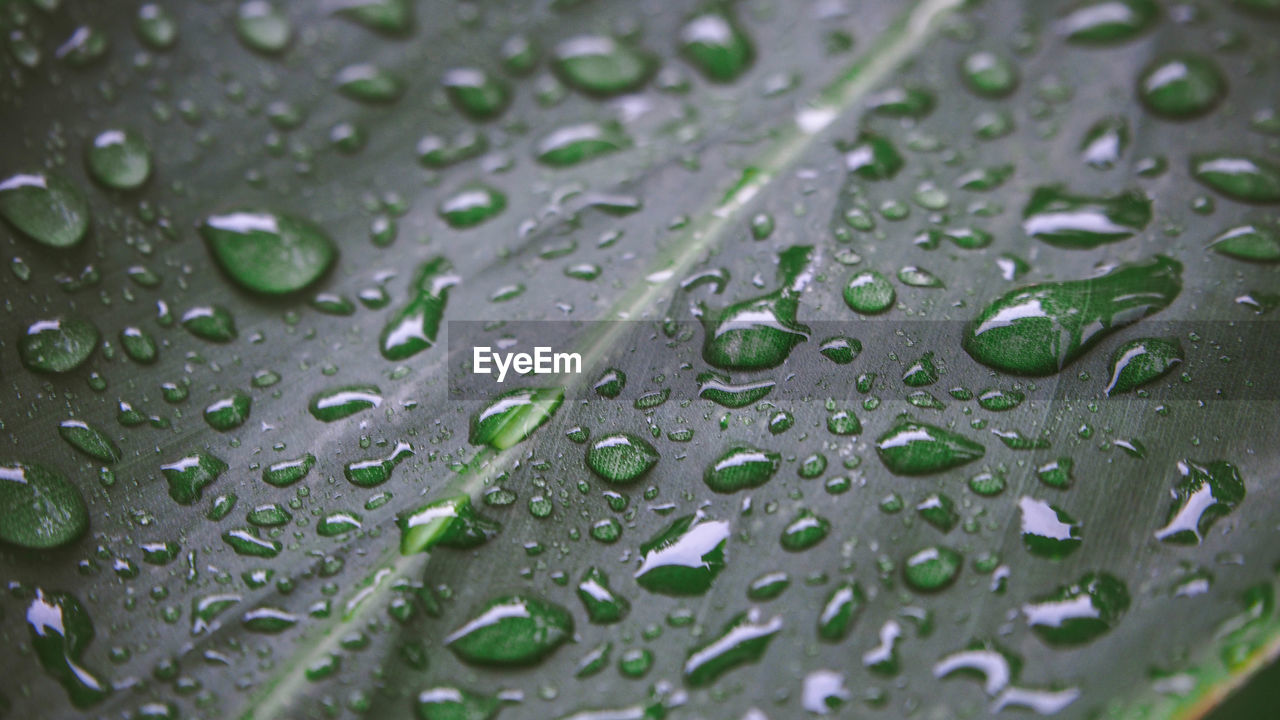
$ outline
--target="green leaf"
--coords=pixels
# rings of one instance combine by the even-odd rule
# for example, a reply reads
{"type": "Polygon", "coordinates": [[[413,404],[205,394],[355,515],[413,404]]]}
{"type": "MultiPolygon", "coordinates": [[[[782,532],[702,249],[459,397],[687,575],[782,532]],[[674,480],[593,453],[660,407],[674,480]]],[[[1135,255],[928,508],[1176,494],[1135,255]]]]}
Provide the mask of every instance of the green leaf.
{"type": "Polygon", "coordinates": [[[0,115],[8,132],[0,175],[0,240],[6,254],[1,489],[15,509],[0,523],[1,631],[15,660],[0,699],[12,717],[740,718],[985,716],[1026,710],[1075,718],[1194,718],[1280,653],[1274,590],[1276,341],[1277,217],[1275,2],[1163,4],[1142,0],[919,2],[415,3],[404,0],[142,4],[13,0],[0,11],[0,115]],[[548,346],[581,359],[580,373],[476,375],[472,346],[548,346]]]}

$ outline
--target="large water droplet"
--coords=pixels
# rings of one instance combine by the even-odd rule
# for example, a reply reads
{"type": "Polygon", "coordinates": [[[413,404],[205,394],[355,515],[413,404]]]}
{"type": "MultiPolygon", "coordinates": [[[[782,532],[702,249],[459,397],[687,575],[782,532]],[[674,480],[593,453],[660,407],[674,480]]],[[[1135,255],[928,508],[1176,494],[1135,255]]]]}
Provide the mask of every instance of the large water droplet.
{"type": "Polygon", "coordinates": [[[783,627],[782,616],[776,616],[766,621],[762,619],[759,609],[753,608],[732,618],[716,637],[691,652],[683,667],[685,682],[692,687],[701,687],[711,684],[727,672],[743,665],[759,661],[773,638],[783,627]]]}
{"type": "Polygon", "coordinates": [[[572,616],[563,607],[530,595],[512,595],[496,598],[488,602],[477,615],[445,638],[444,643],[458,658],[468,663],[487,666],[523,666],[536,664],[572,638],[574,627],[572,616]]]}
{"type": "Polygon", "coordinates": [[[935,426],[904,420],[883,434],[876,442],[877,453],[884,464],[893,473],[903,475],[922,475],[940,472],[962,465],[982,457],[986,451],[982,445],[962,435],[935,426]]]}
{"type": "Polygon", "coordinates": [[[601,35],[584,35],[574,37],[562,42],[555,49],[551,68],[565,84],[587,94],[606,96],[616,95],[637,90],[645,84],[657,69],[657,59],[647,51],[601,35]]]}
{"type": "Polygon", "coordinates": [[[84,421],[77,419],[63,420],[59,425],[59,434],[67,443],[80,452],[104,464],[109,465],[113,464],[121,459],[122,455],[120,448],[105,433],[84,421]]]}
{"type": "Polygon", "coordinates": [[[1058,31],[1074,44],[1099,45],[1126,42],[1152,27],[1159,15],[1159,7],[1154,0],[1091,0],[1075,7],[1058,21],[1058,31]]]}
{"type": "Polygon", "coordinates": [[[510,101],[510,91],[505,81],[481,69],[467,67],[453,69],[446,72],[442,82],[450,102],[462,113],[474,120],[486,121],[495,119],[505,111],[510,101]]]}
{"type": "Polygon", "coordinates": [[[1213,239],[1209,247],[1218,253],[1240,260],[1266,263],[1280,261],[1280,237],[1271,228],[1258,224],[1247,224],[1225,230],[1213,239]]]}
{"type": "Polygon", "coordinates": [[[19,339],[18,351],[21,362],[29,370],[42,373],[65,373],[76,369],[87,361],[97,346],[101,336],[98,330],[89,320],[74,316],[68,316],[34,322],[19,339]]]}
{"type": "Polygon", "coordinates": [[[551,417],[562,402],[564,395],[563,388],[526,388],[505,392],[471,418],[469,437],[469,442],[474,445],[487,445],[498,450],[503,450],[522,441],[551,417]]]}
{"type": "Polygon", "coordinates": [[[703,478],[710,489],[718,493],[730,493],[761,486],[773,476],[781,462],[781,456],[777,453],[745,446],[739,446],[729,450],[705,470],[703,478]]]}
{"type": "Polygon", "coordinates": [[[286,48],[292,36],[292,29],[286,14],[265,0],[249,0],[239,5],[235,25],[238,37],[250,49],[266,54],[278,54],[286,48]]]}
{"type": "Polygon", "coordinates": [[[979,51],[966,56],[960,64],[961,76],[967,87],[975,93],[983,97],[996,98],[1007,96],[1016,89],[1019,79],[1018,71],[1013,62],[1002,56],[988,51],[979,51]]]}
{"type": "Polygon", "coordinates": [[[1129,607],[1130,598],[1124,582],[1109,573],[1087,573],[1074,583],[1059,587],[1054,592],[1036,599],[1021,608],[1031,629],[1049,645],[1067,647],[1085,644],[1108,632],[1129,607]]]}
{"type": "Polygon", "coordinates": [[[613,484],[625,484],[637,480],[650,470],[659,460],[659,455],[656,449],[644,439],[629,433],[617,433],[599,438],[587,451],[586,462],[593,472],[613,484]]]}
{"type": "Polygon", "coordinates": [[[200,500],[204,488],[215,481],[229,466],[219,458],[207,452],[197,452],[161,466],[161,470],[169,486],[169,493],[172,499],[183,505],[190,505],[200,500]]]}
{"type": "Polygon", "coordinates": [[[86,148],[85,161],[92,178],[107,188],[121,190],[136,189],[145,183],[151,173],[151,153],[146,141],[141,135],[131,130],[121,129],[109,129],[98,134],[86,148]]]}
{"type": "Polygon", "coordinates": [[[375,385],[347,385],[317,392],[309,400],[309,410],[313,417],[323,422],[331,422],[345,418],[367,409],[379,407],[382,402],[381,390],[375,385]]]}
{"type": "Polygon", "coordinates": [[[1200,55],[1185,53],[1157,60],[1142,71],[1138,81],[1138,97],[1151,112],[1168,119],[1179,120],[1189,119],[1203,115],[1214,109],[1225,95],[1227,90],[1227,81],[1221,71],[1210,58],[1200,55]]]}
{"type": "Polygon", "coordinates": [[[453,228],[462,229],[473,227],[497,216],[505,209],[507,202],[505,194],[490,186],[478,183],[474,183],[461,189],[443,200],[439,205],[438,212],[442,219],[453,228]]]}
{"type": "Polygon", "coordinates": [[[648,591],[674,596],[700,595],[706,593],[716,576],[725,566],[725,546],[730,533],[730,523],[705,519],[700,516],[688,515],[675,520],[670,526],[640,546],[641,564],[635,575],[636,583],[648,591]]]}
{"type": "Polygon", "coordinates": [[[863,314],[877,314],[885,311],[892,307],[896,297],[896,293],[890,281],[882,274],[873,270],[866,270],[854,274],[844,289],[843,296],[847,305],[856,312],[863,314]]]}
{"type": "Polygon", "coordinates": [[[539,141],[536,148],[536,157],[539,162],[556,167],[567,167],[624,149],[630,145],[630,140],[617,122],[596,123],[592,122],[566,126],[554,130],[539,141]]]}
{"type": "Polygon", "coordinates": [[[1023,229],[1030,235],[1057,247],[1076,249],[1089,249],[1128,238],[1142,231],[1151,220],[1151,200],[1136,189],[1112,196],[1088,196],[1071,194],[1059,185],[1036,188],[1023,211],[1023,229]]]}
{"type": "Polygon", "coordinates": [[[388,319],[379,338],[379,349],[385,359],[395,361],[406,359],[434,345],[442,322],[447,303],[449,289],[460,283],[460,277],[454,273],[451,263],[443,257],[436,257],[428,260],[419,266],[409,287],[410,299],[408,303],[395,311],[388,319]]]}
{"type": "Polygon", "coordinates": [[[337,256],[337,249],[326,233],[317,226],[303,219],[279,213],[243,209],[207,217],[200,226],[200,231],[211,253],[225,272],[240,286],[252,291],[267,294],[283,294],[298,291],[314,283],[330,268],[337,256]]]}
{"type": "Polygon", "coordinates": [[[1217,520],[1231,513],[1244,498],[1246,493],[1245,485],[1234,465],[1225,461],[1217,461],[1202,464],[1188,459],[1177,463],[1181,478],[1173,491],[1174,499],[1165,526],[1156,531],[1155,538],[1166,542],[1184,544],[1199,544],[1217,520]]]}
{"type": "Polygon", "coordinates": [[[1114,393],[1128,392],[1157,379],[1167,373],[1176,365],[1182,362],[1182,349],[1177,339],[1144,338],[1130,341],[1117,348],[1111,359],[1111,379],[1105,391],[1108,396],[1114,393]]]}
{"type": "Polygon", "coordinates": [[[693,65],[709,80],[720,83],[733,82],[751,66],[754,59],[754,49],[750,40],[733,18],[725,13],[721,6],[696,15],[686,22],[679,30],[679,50],[682,56],[693,65]]]}
{"type": "Polygon", "coordinates": [[[1021,532],[1024,545],[1031,554],[1043,557],[1058,559],[1065,557],[1078,549],[1082,542],[1080,524],[1060,509],[1046,502],[1028,497],[1024,497],[1019,500],[1019,508],[1021,512],[1021,532]]]}
{"type": "Polygon", "coordinates": [[[1265,204],[1280,203],[1280,167],[1259,158],[1229,153],[1194,155],[1190,162],[1193,178],[1227,197],[1243,202],[1265,204]]]}
{"type": "Polygon", "coordinates": [[[37,172],[16,174],[0,181],[0,215],[25,236],[42,245],[54,248],[63,248],[76,245],[83,239],[89,227],[90,217],[89,206],[81,188],[59,175],[37,172]]]}
{"type": "Polygon", "coordinates": [[[18,462],[0,463],[0,506],[5,509],[0,515],[0,540],[23,548],[46,549],[61,547],[75,541],[87,530],[89,523],[88,511],[79,490],[57,471],[41,464],[18,462]]]}
{"type": "Polygon", "coordinates": [[[47,592],[37,587],[34,597],[27,608],[25,617],[32,649],[43,670],[63,686],[72,705],[83,710],[105,699],[112,691],[111,686],[92,671],[81,664],[81,658],[94,638],[94,630],[91,619],[81,603],[69,593],[47,592]]]}
{"type": "Polygon", "coordinates": [[[974,359],[990,367],[1015,374],[1041,376],[1056,373],[1112,332],[1167,307],[1181,291],[1181,263],[1164,256],[1157,256],[1145,262],[1121,265],[1100,276],[1086,280],[1045,283],[1011,291],[989,304],[966,329],[962,345],[974,359]]]}
{"type": "Polygon", "coordinates": [[[909,556],[903,565],[903,576],[907,586],[919,592],[938,592],[951,585],[958,576],[963,565],[963,558],[960,553],[944,546],[932,546],[923,549],[909,556]]]}

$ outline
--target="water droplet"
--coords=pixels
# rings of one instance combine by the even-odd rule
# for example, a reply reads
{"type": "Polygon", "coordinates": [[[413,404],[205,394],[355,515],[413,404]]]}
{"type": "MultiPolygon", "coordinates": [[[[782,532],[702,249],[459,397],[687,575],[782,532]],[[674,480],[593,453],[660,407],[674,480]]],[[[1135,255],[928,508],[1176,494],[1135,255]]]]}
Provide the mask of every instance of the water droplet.
{"type": "Polygon", "coordinates": [[[882,116],[899,118],[903,117],[918,119],[929,115],[936,106],[936,95],[932,90],[917,86],[889,88],[874,95],[868,100],[868,106],[871,111],[882,116]]]}
{"type": "Polygon", "coordinates": [[[344,67],[335,75],[334,82],[337,90],[347,98],[366,104],[381,105],[393,103],[400,98],[404,90],[404,81],[397,75],[390,71],[370,63],[359,63],[344,67]]]}
{"type": "Polygon", "coordinates": [[[573,637],[574,624],[571,614],[563,607],[530,595],[511,595],[496,598],[488,602],[477,615],[445,638],[444,643],[460,660],[471,664],[487,666],[525,666],[537,663],[573,637]]]}
{"type": "Polygon", "coordinates": [[[204,452],[197,452],[161,466],[161,471],[169,486],[169,493],[172,499],[183,505],[191,505],[200,500],[204,488],[215,481],[228,467],[226,463],[214,455],[204,452]]]}
{"type": "Polygon", "coordinates": [[[819,351],[823,356],[840,365],[846,365],[852,362],[862,351],[862,344],[858,340],[842,336],[834,336],[821,341],[819,351]]]}
{"type": "Polygon", "coordinates": [[[781,460],[780,454],[747,446],[738,446],[727,451],[704,471],[703,480],[712,491],[719,493],[730,493],[761,486],[774,476],[781,460]]]}
{"type": "Polygon", "coordinates": [[[504,450],[524,440],[553,415],[563,400],[564,392],[561,388],[527,388],[505,392],[471,418],[469,442],[474,445],[487,445],[497,450],[504,450]]]}
{"type": "Polygon", "coordinates": [[[104,464],[109,465],[119,461],[122,457],[121,450],[108,436],[98,429],[84,421],[76,419],[63,420],[59,425],[59,434],[67,443],[80,452],[104,464]]]}
{"type": "Polygon", "coordinates": [[[190,309],[183,314],[181,321],[183,327],[194,336],[208,342],[227,343],[237,338],[238,334],[232,314],[224,306],[216,305],[198,306],[190,309]]]}
{"type": "Polygon", "coordinates": [[[736,384],[730,382],[730,378],[722,374],[713,372],[704,372],[697,376],[699,387],[698,396],[712,401],[724,407],[734,409],[748,406],[757,402],[770,394],[776,383],[770,379],[736,384]]]}
{"type": "Polygon", "coordinates": [[[1019,76],[1016,66],[1007,58],[988,51],[977,51],[963,58],[960,68],[962,79],[967,87],[977,95],[990,98],[999,98],[1011,94],[1017,87],[1019,76]]]}
{"type": "Polygon", "coordinates": [[[629,147],[631,142],[618,123],[614,122],[596,123],[590,122],[566,126],[556,129],[538,141],[535,152],[537,160],[544,164],[556,167],[567,167],[579,164],[629,147]]]}
{"type": "Polygon", "coordinates": [[[898,674],[901,668],[897,647],[903,636],[902,626],[895,620],[888,620],[881,628],[878,635],[879,644],[862,655],[862,663],[869,671],[884,676],[893,676],[898,674]]]}
{"type": "Polygon", "coordinates": [[[31,324],[19,339],[18,351],[21,362],[28,370],[41,373],[67,373],[83,365],[92,354],[100,339],[100,332],[90,321],[74,316],[66,316],[47,320],[41,320],[31,324]]]}
{"type": "Polygon", "coordinates": [[[907,586],[919,592],[936,592],[944,589],[952,584],[958,576],[963,566],[963,557],[956,551],[944,546],[932,546],[923,549],[909,556],[903,566],[903,576],[907,586]]]}
{"type": "Polygon", "coordinates": [[[656,449],[641,437],[628,433],[616,433],[602,437],[594,442],[587,451],[586,462],[589,468],[598,475],[613,484],[623,484],[633,482],[648,472],[658,461],[660,457],[656,449]]]}
{"type": "Polygon", "coordinates": [[[228,276],[243,288],[256,292],[274,295],[296,292],[314,283],[331,267],[337,256],[336,246],[323,230],[308,221],[288,215],[263,211],[241,209],[205,218],[200,227],[200,232],[210,252],[228,276]]]}
{"type": "Polygon", "coordinates": [[[413,5],[411,0],[343,0],[340,6],[332,12],[337,16],[348,19],[374,31],[391,36],[405,36],[412,30],[414,23],[413,5]]]}
{"type": "Polygon", "coordinates": [[[685,683],[692,687],[704,687],[714,682],[727,672],[743,665],[758,662],[764,654],[773,638],[782,629],[783,623],[780,615],[763,622],[758,608],[753,608],[730,620],[716,637],[691,652],[683,667],[685,683]]]}
{"type": "Polygon", "coordinates": [[[1108,396],[1114,393],[1128,392],[1157,379],[1167,373],[1176,365],[1182,362],[1182,349],[1180,343],[1175,339],[1143,338],[1130,341],[1117,348],[1111,359],[1111,379],[1105,391],[1108,396]]]}
{"type": "Polygon", "coordinates": [[[135,20],[134,28],[140,40],[152,50],[161,51],[169,49],[176,43],[178,31],[178,25],[173,15],[163,6],[153,3],[148,3],[139,7],[135,20]]]}
{"type": "Polygon", "coordinates": [[[296,625],[299,619],[296,615],[279,608],[264,606],[256,608],[245,613],[242,619],[242,623],[246,629],[252,632],[267,634],[277,634],[285,631],[296,625]]]}
{"type": "Polygon", "coordinates": [[[105,699],[112,691],[111,686],[91,670],[81,664],[81,658],[94,638],[94,629],[88,613],[76,598],[67,593],[47,592],[38,587],[25,615],[32,649],[43,670],[63,686],[72,705],[81,709],[87,708],[105,699]]]}
{"type": "Polygon", "coordinates": [[[482,695],[454,687],[436,687],[419,692],[414,702],[415,716],[420,720],[491,720],[496,717],[501,707],[501,701],[498,697],[482,695]]]}
{"type": "Polygon", "coordinates": [[[845,166],[848,172],[866,180],[886,180],[895,177],[905,164],[903,157],[888,139],[880,135],[863,131],[853,143],[837,142],[837,148],[843,155],[845,166]]]}
{"type": "Polygon", "coordinates": [[[978,362],[1001,371],[1024,375],[1042,376],[1056,373],[1112,332],[1167,307],[1181,291],[1181,263],[1164,256],[1157,256],[1147,261],[1116,266],[1104,274],[1087,280],[1044,283],[1010,291],[987,306],[964,332],[963,347],[978,362]]]}
{"type": "Polygon", "coordinates": [[[1214,190],[1228,197],[1242,202],[1267,204],[1280,202],[1280,167],[1261,159],[1248,156],[1228,153],[1194,155],[1191,160],[1191,171],[1193,178],[1214,190]]]}
{"type": "Polygon", "coordinates": [[[954,502],[949,496],[939,493],[931,493],[916,505],[916,510],[920,517],[932,526],[945,534],[951,531],[959,521],[959,514],[956,510],[954,502]]]}
{"type": "Polygon", "coordinates": [[[820,638],[829,642],[838,642],[847,637],[866,605],[866,597],[861,585],[856,582],[843,583],[832,590],[824,603],[818,619],[817,631],[820,638]]]}
{"type": "Polygon", "coordinates": [[[748,69],[754,60],[755,53],[750,39],[732,17],[726,14],[725,8],[715,6],[692,17],[679,30],[679,50],[682,56],[712,82],[725,83],[734,81],[748,69]]]}
{"type": "Polygon", "coordinates": [[[357,486],[365,488],[377,486],[387,481],[396,467],[407,458],[415,454],[412,447],[407,443],[399,442],[386,457],[354,461],[347,463],[344,467],[344,475],[348,481],[357,486]]]}
{"type": "Polygon", "coordinates": [[[471,228],[497,216],[505,209],[507,202],[506,196],[498,190],[484,184],[474,183],[459,190],[442,201],[439,206],[438,211],[442,219],[453,228],[460,229],[471,228]]]}
{"type": "Polygon", "coordinates": [[[893,306],[896,296],[893,286],[881,273],[873,270],[866,270],[853,274],[843,292],[846,304],[857,313],[864,314],[875,314],[883,312],[893,306]]]}
{"type": "Polygon", "coordinates": [[[1002,390],[998,388],[990,388],[980,392],[978,398],[979,405],[984,409],[994,412],[1000,412],[1010,410],[1020,405],[1025,399],[1025,394],[1017,390],[1002,390]]]}
{"type": "Polygon", "coordinates": [[[57,471],[44,465],[33,463],[9,462],[0,465],[0,505],[6,509],[0,516],[0,540],[19,547],[34,549],[51,549],[69,544],[83,535],[89,526],[88,511],[79,490],[57,471]]]}
{"type": "Polygon", "coordinates": [[[1143,70],[1138,81],[1138,97],[1150,112],[1168,119],[1183,120],[1203,115],[1214,109],[1226,94],[1227,82],[1219,67],[1208,57],[1195,54],[1183,53],[1157,60],[1143,70]]]}
{"type": "Polygon", "coordinates": [[[79,244],[89,229],[90,211],[88,203],[80,187],[59,175],[43,173],[19,173],[0,181],[0,215],[21,233],[39,244],[53,248],[65,248],[79,244]]]}
{"type": "Polygon", "coordinates": [[[1115,115],[1104,117],[1097,121],[1086,131],[1080,146],[1081,156],[1085,163],[1091,167],[1101,170],[1110,169],[1119,162],[1129,144],[1130,132],[1127,119],[1123,116],[1115,115]]]}
{"type": "Polygon", "coordinates": [[[730,534],[729,522],[708,520],[700,516],[688,515],[675,520],[671,525],[640,546],[641,564],[635,575],[636,583],[648,591],[673,596],[701,595],[707,592],[716,576],[725,566],[725,546],[730,534]]]}
{"type": "Polygon", "coordinates": [[[468,495],[462,495],[434,501],[397,517],[397,524],[401,532],[400,553],[404,555],[428,551],[437,546],[459,549],[470,549],[482,545],[498,532],[500,528],[498,524],[476,513],[468,495]]]}
{"type": "Polygon", "coordinates": [[[473,120],[486,121],[495,119],[505,111],[510,101],[510,91],[505,81],[481,69],[468,67],[452,69],[446,72],[442,81],[447,96],[455,108],[473,120]]]}
{"type": "Polygon", "coordinates": [[[1121,580],[1105,572],[1086,574],[1074,583],[1057,588],[1054,592],[1036,599],[1021,608],[1029,626],[1043,640],[1052,646],[1067,647],[1085,644],[1108,632],[1119,620],[1129,606],[1130,600],[1127,588],[1121,580]]]}
{"type": "Polygon", "coordinates": [[[338,537],[362,528],[361,517],[354,513],[346,511],[334,511],[327,514],[316,523],[316,533],[322,537],[338,537]]]}
{"type": "Polygon", "coordinates": [[[1058,32],[1066,37],[1069,42],[1085,45],[1103,45],[1125,42],[1143,33],[1153,26],[1159,15],[1159,7],[1154,0],[1092,0],[1075,7],[1058,21],[1058,32]]]}
{"type": "Polygon", "coordinates": [[[1037,187],[1023,212],[1023,229],[1030,235],[1057,247],[1077,249],[1086,249],[1128,238],[1142,231],[1151,220],[1151,201],[1139,191],[1132,190],[1114,196],[1084,196],[1071,194],[1059,186],[1037,187]]]}
{"type": "Polygon", "coordinates": [[[380,406],[382,402],[381,390],[375,385],[347,385],[318,392],[311,396],[309,403],[309,410],[312,416],[323,422],[331,422],[348,417],[362,411],[380,406]]]}
{"type": "Polygon", "coordinates": [[[242,43],[252,50],[266,54],[278,54],[286,48],[291,38],[292,28],[285,14],[265,0],[248,0],[239,6],[235,25],[237,34],[242,43]]]}
{"type": "Polygon", "coordinates": [[[1182,460],[1177,464],[1181,477],[1173,491],[1174,502],[1169,512],[1165,526],[1155,532],[1155,538],[1166,542],[1182,544],[1197,544],[1203,541],[1205,535],[1217,520],[1231,513],[1244,498],[1246,493],[1245,485],[1234,465],[1224,461],[1216,461],[1204,464],[1189,460],[1182,460]]]}
{"type": "Polygon", "coordinates": [[[225,543],[232,548],[235,553],[242,556],[270,559],[276,557],[282,549],[282,545],[274,540],[261,538],[256,528],[237,528],[223,533],[222,537],[225,543]]]}
{"type": "Polygon", "coordinates": [[[94,180],[108,188],[119,190],[133,190],[143,185],[151,174],[151,153],[145,139],[135,131],[120,129],[109,129],[98,134],[86,148],[85,160],[89,171],[94,180]]]}
{"type": "Polygon", "coordinates": [[[940,472],[962,465],[982,457],[986,451],[982,445],[959,434],[935,426],[904,420],[877,439],[876,448],[880,459],[891,472],[902,475],[922,475],[940,472]]]}
{"type": "Polygon", "coordinates": [[[780,596],[791,585],[791,580],[787,573],[780,571],[765,573],[755,578],[748,586],[746,595],[751,601],[761,602],[773,600],[780,596]]]}
{"type": "Polygon", "coordinates": [[[1240,260],[1265,263],[1280,261],[1280,239],[1274,231],[1267,227],[1255,224],[1248,224],[1227,229],[1214,238],[1209,247],[1216,252],[1240,260]]]}
{"type": "Polygon", "coordinates": [[[379,337],[379,349],[385,359],[393,361],[404,360],[435,345],[447,304],[449,290],[460,282],[460,277],[453,270],[452,264],[444,257],[436,257],[426,261],[419,266],[410,285],[410,301],[390,315],[379,337]]]}
{"type": "Polygon", "coordinates": [[[1081,525],[1064,511],[1043,501],[1024,496],[1018,501],[1021,514],[1021,532],[1024,545],[1030,554],[1060,560],[1075,551],[1082,544],[1081,535],[1081,525]]]}
{"type": "Polygon", "coordinates": [[[611,624],[624,620],[630,610],[630,602],[610,589],[608,577],[596,567],[589,567],[577,587],[577,594],[583,605],[591,622],[597,624],[611,624]]]}
{"type": "Polygon", "coordinates": [[[780,539],[780,543],[783,549],[790,552],[798,552],[806,550],[815,546],[823,540],[830,532],[830,521],[805,509],[801,509],[796,516],[784,529],[780,539]]]}
{"type": "Polygon", "coordinates": [[[913,265],[909,265],[901,267],[897,274],[898,280],[909,287],[930,288],[941,288],[945,287],[941,279],[926,269],[913,265]]]}
{"type": "Polygon", "coordinates": [[[555,48],[552,69],[563,83],[584,93],[601,96],[612,96],[637,90],[646,84],[657,68],[657,59],[646,50],[618,42],[612,38],[600,35],[582,35],[565,40],[555,48]]]}
{"type": "Polygon", "coordinates": [[[243,391],[237,390],[225,397],[217,399],[206,407],[204,411],[204,420],[213,428],[221,432],[227,432],[240,426],[248,419],[251,405],[251,397],[243,391]]]}
{"type": "Polygon", "coordinates": [[[706,311],[702,320],[706,334],[702,354],[705,361],[714,366],[725,369],[755,370],[775,367],[785,361],[794,347],[808,339],[809,328],[796,321],[799,291],[808,280],[808,269],[812,247],[794,246],[780,253],[778,271],[779,289],[766,295],[743,301],[715,311],[706,311]]]}

